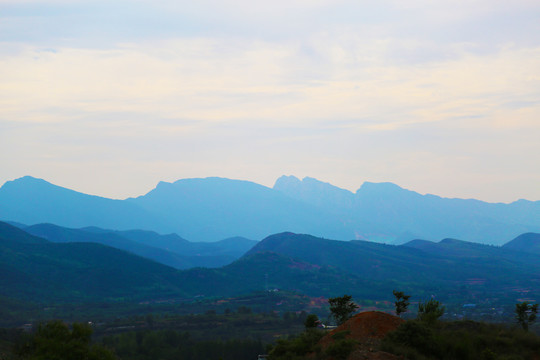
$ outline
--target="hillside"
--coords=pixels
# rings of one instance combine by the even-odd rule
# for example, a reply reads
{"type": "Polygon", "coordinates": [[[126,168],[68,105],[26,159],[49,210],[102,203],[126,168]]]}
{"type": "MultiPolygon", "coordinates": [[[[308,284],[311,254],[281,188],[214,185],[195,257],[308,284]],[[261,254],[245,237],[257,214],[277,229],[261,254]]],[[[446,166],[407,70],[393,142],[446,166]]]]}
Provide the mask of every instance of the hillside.
{"type": "Polygon", "coordinates": [[[275,289],[291,291],[315,297],[330,297],[348,293],[359,299],[372,300],[386,299],[393,289],[400,289],[412,294],[417,298],[425,298],[436,294],[438,298],[462,302],[478,301],[502,304],[514,303],[522,297],[533,298],[540,296],[540,256],[502,248],[447,239],[437,243],[421,242],[423,249],[413,248],[410,244],[402,246],[386,245],[361,241],[344,242],[291,233],[282,233],[267,237],[239,259],[221,268],[196,268],[180,271],[117,249],[95,243],[53,243],[31,235],[13,226],[3,223],[0,229],[1,241],[0,265],[3,275],[0,295],[12,298],[73,302],[90,300],[107,301],[168,298],[193,298],[200,295],[215,297],[232,296],[275,289]]]}
{"type": "Polygon", "coordinates": [[[50,301],[112,301],[146,299],[167,296],[182,296],[178,274],[174,269],[104,245],[92,243],[53,243],[31,235],[8,224],[0,222],[0,268],[2,275],[0,279],[0,296],[45,302],[50,301]]]}
{"type": "Polygon", "coordinates": [[[398,360],[400,358],[394,355],[379,350],[381,341],[389,333],[396,330],[405,321],[398,317],[390,314],[377,311],[367,311],[358,313],[342,324],[324,336],[319,342],[322,353],[329,352],[329,348],[338,346],[340,342],[348,341],[353,341],[354,345],[346,359],[398,360]]]}
{"type": "Polygon", "coordinates": [[[447,294],[465,287],[471,292],[484,292],[489,290],[491,296],[520,297],[523,291],[528,293],[532,297],[539,292],[540,257],[533,254],[526,254],[498,247],[447,239],[437,243],[415,241],[411,244],[422,244],[418,249],[409,244],[401,246],[387,245],[362,241],[343,242],[290,233],[283,233],[270,236],[263,240],[245,255],[252,256],[256,254],[276,254],[289,257],[298,261],[325,266],[338,270],[343,274],[350,274],[374,282],[379,282],[388,288],[396,284],[402,287],[413,288],[417,291],[434,291],[441,288],[447,294]]]}
{"type": "Polygon", "coordinates": [[[393,315],[376,311],[367,311],[356,314],[338,327],[327,333],[314,328],[308,329],[294,338],[280,339],[270,351],[271,359],[278,360],[300,359],[341,360],[388,360],[411,359],[440,360],[489,359],[538,359],[540,344],[540,336],[507,325],[470,321],[440,321],[433,323],[417,320],[405,321],[393,315]]]}
{"type": "Polygon", "coordinates": [[[520,235],[511,241],[503,245],[503,248],[517,251],[529,254],[533,254],[540,255],[540,233],[526,233],[520,235]]]}
{"type": "Polygon", "coordinates": [[[293,291],[315,297],[326,296],[335,296],[347,291],[353,291],[356,295],[368,298],[377,298],[386,294],[394,282],[382,283],[345,272],[330,266],[324,266],[310,263],[272,252],[265,252],[245,256],[231,264],[219,269],[190,269],[181,273],[186,292],[208,296],[228,296],[253,292],[281,290],[293,291]]]}

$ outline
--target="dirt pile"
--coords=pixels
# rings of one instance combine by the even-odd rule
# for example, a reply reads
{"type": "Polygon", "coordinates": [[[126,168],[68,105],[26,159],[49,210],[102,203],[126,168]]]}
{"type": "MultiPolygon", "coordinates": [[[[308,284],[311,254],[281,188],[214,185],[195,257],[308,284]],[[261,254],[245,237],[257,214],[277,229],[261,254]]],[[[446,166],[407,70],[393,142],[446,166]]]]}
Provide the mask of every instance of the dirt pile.
{"type": "Polygon", "coordinates": [[[400,318],[386,313],[375,311],[369,311],[357,314],[347,321],[323,337],[319,343],[324,351],[325,349],[340,338],[352,339],[358,342],[358,348],[351,353],[347,360],[394,360],[402,358],[378,350],[381,339],[389,332],[394,330],[405,321],[400,318]]]}

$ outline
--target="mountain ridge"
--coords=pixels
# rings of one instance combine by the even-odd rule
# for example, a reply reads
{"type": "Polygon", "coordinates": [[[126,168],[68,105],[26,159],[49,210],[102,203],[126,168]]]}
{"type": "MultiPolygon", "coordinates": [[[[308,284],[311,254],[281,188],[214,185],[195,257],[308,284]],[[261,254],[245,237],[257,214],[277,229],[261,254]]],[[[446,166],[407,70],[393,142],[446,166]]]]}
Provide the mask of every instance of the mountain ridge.
{"type": "Polygon", "coordinates": [[[508,204],[483,202],[479,200],[443,198],[435,195],[423,195],[391,183],[376,183],[366,182],[354,193],[309,177],[302,180],[291,176],[279,178],[273,188],[242,180],[236,180],[217,177],[181,179],[171,183],[161,182],[147,193],[135,198],[116,200],[81,193],[56,186],[43,180],[27,177],[7,182],[0,189],[0,219],[29,224],[52,223],[71,228],[80,228],[90,226],[118,230],[142,229],[162,233],[175,233],[192,241],[211,241],[238,236],[259,240],[270,234],[288,231],[341,240],[362,239],[379,242],[398,244],[417,238],[432,240],[444,237],[461,238],[476,242],[501,245],[503,241],[526,232],[540,232],[540,201],[519,200],[508,204]]]}

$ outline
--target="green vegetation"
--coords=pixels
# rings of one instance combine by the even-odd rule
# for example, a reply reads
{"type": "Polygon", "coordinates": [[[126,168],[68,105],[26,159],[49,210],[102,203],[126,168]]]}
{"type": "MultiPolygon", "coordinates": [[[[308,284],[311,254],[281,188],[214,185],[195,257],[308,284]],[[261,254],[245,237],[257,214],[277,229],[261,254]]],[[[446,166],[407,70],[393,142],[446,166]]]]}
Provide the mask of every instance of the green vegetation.
{"type": "MultiPolygon", "coordinates": [[[[255,313],[250,307],[244,305],[229,309],[225,308],[221,314],[213,310],[208,310],[201,314],[179,315],[150,313],[115,319],[110,319],[106,322],[92,323],[93,337],[94,341],[107,347],[122,359],[152,360],[157,359],[167,360],[188,359],[195,360],[224,359],[252,360],[259,354],[265,353],[266,344],[273,343],[276,337],[285,337],[302,332],[308,314],[304,312],[285,311],[281,314],[274,312],[255,313]]],[[[13,345],[18,343],[17,348],[24,348],[23,344],[30,344],[27,333],[16,329],[0,329],[0,360],[16,359],[15,354],[19,354],[18,349],[14,354],[13,345]]],[[[237,300],[245,304],[249,304],[250,296],[237,300]]]]}
{"type": "Polygon", "coordinates": [[[298,336],[292,336],[286,339],[279,339],[269,353],[269,360],[295,360],[304,359],[308,354],[321,352],[321,348],[317,345],[320,339],[324,336],[324,332],[320,330],[312,328],[308,328],[298,336]]]}
{"type": "Polygon", "coordinates": [[[140,331],[134,331],[104,338],[103,343],[114,351],[121,359],[138,360],[204,360],[208,359],[237,360],[251,360],[256,359],[258,354],[264,353],[264,347],[261,341],[249,338],[222,340],[217,339],[193,340],[188,332],[181,332],[169,329],[170,330],[140,331]]]}
{"type": "Polygon", "coordinates": [[[352,296],[348,295],[344,295],[341,297],[329,298],[328,301],[330,305],[330,311],[333,317],[336,321],[338,325],[342,324],[351,317],[358,307],[352,300],[352,296]]]}
{"type": "Polygon", "coordinates": [[[312,328],[316,328],[320,323],[320,321],[317,315],[313,314],[311,314],[307,316],[305,321],[304,324],[306,329],[312,328]]]}
{"type": "Polygon", "coordinates": [[[445,311],[445,307],[440,304],[438,300],[430,299],[429,301],[422,303],[418,303],[418,319],[431,324],[435,322],[443,315],[445,311]]]}
{"type": "Polygon", "coordinates": [[[94,243],[51,243],[0,221],[0,267],[4,276],[0,277],[0,296],[22,299],[38,299],[55,303],[93,301],[107,302],[130,301],[135,302],[145,299],[168,297],[184,297],[178,272],[174,269],[114,248],[94,243]]]}
{"type": "Polygon", "coordinates": [[[345,360],[356,347],[357,347],[358,343],[356,340],[352,339],[340,338],[342,339],[338,339],[332,343],[324,350],[322,359],[328,358],[338,360],[345,360]]]}
{"type": "MultiPolygon", "coordinates": [[[[33,333],[26,333],[19,330],[0,329],[0,360],[54,360],[75,359],[174,360],[251,360],[256,359],[258,354],[268,353],[271,360],[296,360],[310,358],[321,360],[345,360],[355,350],[365,351],[364,338],[351,338],[351,330],[338,331],[321,341],[327,332],[317,328],[318,316],[304,312],[285,311],[280,315],[273,311],[260,313],[245,305],[239,305],[219,312],[210,308],[201,314],[180,315],[151,313],[116,319],[107,323],[82,324],[77,322],[70,326],[58,320],[39,325],[33,333]]],[[[521,328],[470,321],[438,321],[445,309],[437,300],[430,300],[419,305],[418,319],[406,321],[379,343],[370,338],[368,347],[374,351],[382,350],[411,359],[425,360],[432,359],[488,360],[533,359],[533,354],[540,354],[540,337],[521,328]]],[[[349,295],[345,295],[330,302],[350,309],[356,306],[349,295]]],[[[257,296],[239,298],[237,304],[248,304],[252,300],[257,300],[257,296]]],[[[534,306],[527,303],[520,306],[529,317],[534,306]]],[[[267,294],[269,300],[274,301],[273,294],[267,294]]]]}
{"type": "MultiPolygon", "coordinates": [[[[287,339],[279,339],[270,352],[270,360],[289,360],[304,359],[311,354],[315,354],[317,359],[323,360],[324,359],[345,360],[356,347],[358,342],[352,339],[346,337],[350,334],[350,330],[341,331],[332,335],[332,341],[324,350],[319,342],[326,333],[315,328],[318,321],[317,315],[309,315],[305,321],[306,328],[304,332],[297,336],[292,336],[287,339]]],[[[359,307],[352,302],[352,298],[349,294],[341,297],[331,298],[328,300],[332,316],[341,324],[350,318],[352,313],[359,307]]]]}
{"type": "Polygon", "coordinates": [[[109,310],[117,308],[121,317],[125,315],[123,308],[133,309],[140,303],[185,305],[201,299],[234,297],[270,289],[282,292],[292,291],[316,298],[345,293],[362,300],[362,305],[376,304],[378,309],[387,310],[394,304],[381,302],[393,288],[406,288],[421,299],[435,293],[458,318],[463,314],[462,304],[473,303],[483,317],[491,316],[490,321],[504,321],[514,314],[515,299],[525,292],[529,298],[540,298],[540,285],[538,277],[529,276],[540,272],[540,256],[495,247],[452,240],[435,243],[415,241],[400,247],[360,241],[334,241],[289,233],[273,235],[258,244],[245,256],[231,264],[219,269],[196,268],[179,271],[110,247],[87,243],[51,243],[0,221],[0,270],[4,276],[0,278],[0,325],[8,326],[60,317],[68,321],[80,321],[63,313],[49,314],[72,305],[78,308],[74,313],[102,304],[109,310]],[[29,304],[27,299],[39,299],[39,304],[29,304]],[[27,312],[22,310],[21,303],[33,309],[27,312]]]}
{"type": "Polygon", "coordinates": [[[531,304],[526,301],[521,303],[516,304],[515,313],[516,311],[516,319],[525,331],[528,331],[530,325],[536,320],[538,308],[538,304],[531,304]]]}
{"type": "Polygon", "coordinates": [[[59,320],[40,325],[35,333],[25,338],[21,338],[20,342],[16,345],[15,354],[19,359],[38,360],[113,360],[117,358],[112,352],[103,346],[96,344],[91,344],[92,329],[88,324],[74,323],[71,329],[63,322],[59,320]]]}
{"type": "Polygon", "coordinates": [[[296,336],[291,336],[285,339],[279,339],[269,353],[269,360],[296,360],[305,359],[311,355],[315,355],[315,358],[319,360],[331,359],[338,360],[345,360],[348,356],[356,347],[358,343],[355,339],[346,338],[348,331],[339,332],[333,335],[333,340],[324,350],[319,342],[326,333],[321,330],[312,328],[308,328],[303,332],[296,336]]]}
{"type": "MultiPolygon", "coordinates": [[[[284,233],[266,241],[265,246],[287,245],[289,253],[255,252],[221,269],[195,269],[180,271],[98,244],[54,244],[28,234],[4,223],[0,224],[0,326],[17,326],[59,318],[68,323],[92,323],[94,345],[90,341],[86,325],[73,324],[71,328],[58,321],[43,325],[27,338],[18,332],[0,331],[0,359],[5,360],[14,342],[20,345],[15,353],[24,359],[55,359],[54,353],[61,357],[73,352],[90,359],[101,350],[103,359],[112,354],[98,344],[104,344],[123,359],[251,359],[280,337],[271,354],[274,359],[296,359],[313,353],[322,358],[344,359],[357,345],[355,341],[338,332],[326,347],[316,345],[323,333],[316,328],[319,315],[325,318],[330,312],[338,324],[348,320],[358,307],[352,300],[352,295],[364,299],[359,303],[363,308],[390,311],[394,305],[397,315],[407,312],[410,296],[394,289],[395,303],[386,300],[390,290],[401,287],[415,292],[415,296],[427,298],[426,294],[435,294],[446,306],[433,299],[419,304],[417,320],[407,322],[384,342],[387,348],[412,358],[503,359],[513,353],[508,348],[522,348],[515,358],[540,351],[538,343],[539,324],[535,324],[538,305],[525,302],[514,306],[517,292],[531,298],[540,296],[538,279],[522,276],[526,273],[538,273],[540,267],[537,255],[520,254],[520,264],[513,252],[503,253],[500,248],[449,240],[436,244],[415,243],[400,247],[360,242],[333,242],[284,233]],[[438,321],[444,313],[446,319],[476,318],[489,321],[514,322],[514,316],[522,328],[510,329],[467,321],[455,322],[438,321]],[[350,291],[355,293],[329,299],[330,310],[322,296],[350,291]],[[427,268],[433,269],[426,278],[415,276],[427,268]],[[369,254],[365,262],[357,262],[359,252],[369,254]],[[56,339],[62,339],[63,347],[55,347],[56,339]],[[427,260],[419,265],[416,261],[420,255],[427,260]],[[492,272],[500,264],[508,266],[492,272]],[[380,280],[394,275],[394,280],[380,280]],[[361,276],[368,271],[373,277],[361,276]],[[448,267],[455,269],[449,276],[448,267]],[[21,299],[40,299],[29,302],[21,299]]],[[[417,314],[405,314],[409,318],[417,314]]]]}
{"type": "Polygon", "coordinates": [[[509,328],[502,325],[490,324],[471,321],[462,321],[448,322],[442,321],[431,324],[420,320],[410,320],[399,326],[395,331],[388,334],[382,341],[381,349],[396,355],[401,355],[408,359],[426,360],[430,359],[444,360],[449,359],[471,360],[506,359],[510,360],[531,359],[540,353],[540,337],[516,328],[509,328]]]}
{"type": "Polygon", "coordinates": [[[393,295],[394,295],[396,299],[395,304],[394,302],[395,306],[396,315],[399,316],[403,313],[406,312],[410,303],[409,302],[410,295],[405,295],[404,292],[393,290],[393,295]]]}

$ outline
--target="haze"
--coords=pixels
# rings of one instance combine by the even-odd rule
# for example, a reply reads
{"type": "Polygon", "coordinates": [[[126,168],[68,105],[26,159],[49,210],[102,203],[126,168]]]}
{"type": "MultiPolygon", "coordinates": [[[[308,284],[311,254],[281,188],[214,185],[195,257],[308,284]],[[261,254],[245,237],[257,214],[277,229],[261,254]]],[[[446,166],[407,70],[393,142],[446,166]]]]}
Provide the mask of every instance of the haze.
{"type": "Polygon", "coordinates": [[[540,3],[536,1],[380,1],[375,3],[364,1],[124,1],[0,0],[0,184],[27,174],[87,193],[119,198],[145,193],[161,180],[172,181],[181,178],[215,176],[244,179],[270,186],[281,175],[311,176],[354,191],[365,181],[389,181],[419,192],[444,196],[508,202],[521,198],[540,201],[540,3]]]}

